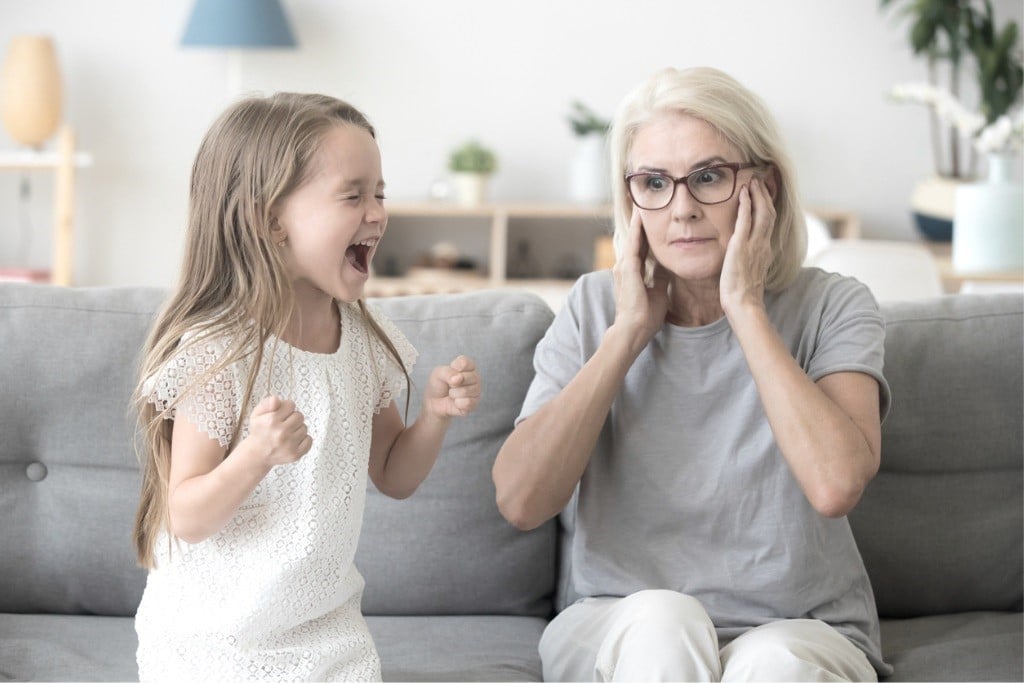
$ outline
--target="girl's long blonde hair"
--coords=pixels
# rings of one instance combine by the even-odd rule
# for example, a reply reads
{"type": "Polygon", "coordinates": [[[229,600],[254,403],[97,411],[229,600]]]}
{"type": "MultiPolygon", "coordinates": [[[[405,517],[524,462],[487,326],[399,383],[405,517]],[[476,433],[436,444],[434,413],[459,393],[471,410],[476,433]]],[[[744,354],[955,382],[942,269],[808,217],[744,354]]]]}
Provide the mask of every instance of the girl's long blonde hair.
{"type": "MultiPolygon", "coordinates": [[[[615,226],[612,240],[618,255],[624,247],[633,208],[623,176],[632,169],[628,168],[630,152],[637,131],[659,112],[679,112],[705,121],[713,127],[745,157],[745,161],[773,167],[779,182],[775,202],[777,217],[771,240],[772,260],[765,285],[768,290],[782,289],[797,276],[806,253],[806,224],[799,198],[793,166],[772,115],[759,97],[730,76],[719,70],[707,67],[683,69],[668,68],[659,71],[624,98],[616,113],[609,136],[615,226]]],[[[653,273],[653,257],[649,257],[645,270],[653,273]]]]}
{"type": "MultiPolygon", "coordinates": [[[[134,531],[137,560],[144,567],[153,567],[155,540],[169,525],[167,501],[173,420],[167,419],[181,397],[161,410],[151,401],[144,384],[184,345],[223,333],[233,340],[229,350],[206,375],[211,376],[250,354],[253,358],[242,396],[240,417],[248,414],[265,343],[272,336],[281,338],[292,312],[292,289],[283,260],[274,243],[274,212],[279,202],[306,180],[323,136],[337,125],[355,125],[376,138],[375,130],[363,114],[345,102],[319,94],[278,93],[271,96],[246,98],[224,111],[204,137],[193,164],[183,264],[177,286],[157,318],[147,340],[135,396],[141,437],[142,484],[134,531]],[[189,342],[182,339],[186,332],[196,332],[189,342]]],[[[360,299],[358,305],[365,320],[410,380],[398,352],[360,299]]],[[[237,443],[243,419],[238,420],[227,452],[237,443]]]]}

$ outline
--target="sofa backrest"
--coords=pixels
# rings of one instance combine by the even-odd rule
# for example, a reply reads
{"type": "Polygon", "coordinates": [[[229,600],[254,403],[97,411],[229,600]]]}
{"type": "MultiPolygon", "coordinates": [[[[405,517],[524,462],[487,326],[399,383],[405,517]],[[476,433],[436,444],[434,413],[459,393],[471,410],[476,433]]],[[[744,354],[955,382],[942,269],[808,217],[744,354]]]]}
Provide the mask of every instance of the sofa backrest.
{"type": "Polygon", "coordinates": [[[134,563],[131,534],[139,487],[139,469],[132,444],[135,418],[128,408],[140,351],[163,292],[146,289],[74,289],[6,283],[0,285],[0,612],[89,613],[103,615],[129,615],[135,612],[145,581],[145,572],[134,563]]]}
{"type": "MultiPolygon", "coordinates": [[[[497,452],[510,431],[533,375],[533,350],[554,317],[549,307],[535,294],[490,291],[469,294],[381,299],[373,302],[407,335],[420,354],[412,375],[413,387],[409,416],[417,416],[423,388],[432,367],[447,364],[462,352],[475,358],[484,388],[478,408],[472,415],[452,421],[441,455],[432,472],[412,497],[398,501],[385,498],[370,485],[363,531],[355,562],[367,582],[362,608],[366,614],[510,614],[548,616],[551,612],[556,572],[556,524],[553,519],[532,532],[521,533],[505,521],[497,510],[491,470],[497,452]]],[[[404,395],[398,403],[404,409],[404,395]]]]}
{"type": "Polygon", "coordinates": [[[882,309],[886,320],[885,375],[892,389],[892,409],[883,426],[881,469],[849,518],[871,579],[881,617],[908,617],[961,611],[1021,609],[1024,559],[1024,484],[1024,386],[1024,336],[1024,297],[1014,294],[945,296],[921,302],[885,304],[882,309]]]}
{"type": "MultiPolygon", "coordinates": [[[[131,529],[138,498],[139,470],[133,444],[135,416],[128,407],[144,339],[167,292],[155,289],[123,288],[69,289],[47,286],[0,283],[0,612],[134,615],[145,583],[145,572],[134,564],[131,529]]],[[[483,377],[484,395],[474,415],[454,421],[435,469],[414,496],[401,502],[384,498],[370,485],[362,539],[356,561],[367,582],[363,606],[369,614],[549,614],[555,578],[555,522],[524,535],[506,523],[496,509],[490,473],[495,454],[511,427],[531,379],[533,348],[552,320],[551,311],[538,296],[494,291],[468,294],[373,301],[406,332],[421,354],[414,370],[409,416],[415,418],[429,369],[464,353],[475,358],[483,377]]]]}

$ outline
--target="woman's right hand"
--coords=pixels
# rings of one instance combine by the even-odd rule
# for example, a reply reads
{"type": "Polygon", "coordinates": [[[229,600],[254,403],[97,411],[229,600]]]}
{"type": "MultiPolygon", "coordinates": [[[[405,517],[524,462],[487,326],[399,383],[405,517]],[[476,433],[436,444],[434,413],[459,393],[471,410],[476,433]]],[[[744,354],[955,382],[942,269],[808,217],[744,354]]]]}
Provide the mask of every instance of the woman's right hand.
{"type": "Polygon", "coordinates": [[[626,247],[619,255],[613,268],[616,310],[615,325],[628,332],[635,349],[642,349],[663,326],[668,308],[668,286],[670,279],[669,273],[660,264],[656,265],[651,288],[644,284],[644,270],[649,251],[649,246],[639,211],[634,206],[628,230],[626,247]]]}
{"type": "Polygon", "coordinates": [[[265,465],[270,466],[295,462],[308,453],[312,445],[312,438],[308,433],[303,414],[297,411],[294,402],[271,395],[264,398],[252,411],[249,423],[249,434],[247,438],[252,443],[265,465]]]}

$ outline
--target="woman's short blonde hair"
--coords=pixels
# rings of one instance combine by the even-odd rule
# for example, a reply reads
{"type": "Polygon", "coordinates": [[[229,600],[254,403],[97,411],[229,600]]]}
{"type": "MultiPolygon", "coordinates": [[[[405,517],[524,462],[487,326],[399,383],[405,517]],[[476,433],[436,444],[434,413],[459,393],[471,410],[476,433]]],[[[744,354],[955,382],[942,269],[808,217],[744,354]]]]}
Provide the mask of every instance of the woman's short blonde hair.
{"type": "MultiPolygon", "coordinates": [[[[678,112],[704,121],[712,126],[745,157],[743,161],[774,167],[778,186],[775,198],[777,218],[771,242],[773,256],[766,283],[767,290],[778,290],[789,284],[800,270],[806,253],[806,224],[799,200],[792,164],[784,148],[776,123],[761,99],[729,75],[709,67],[685,69],[668,68],[658,72],[628,95],[619,105],[610,133],[611,167],[615,224],[613,241],[617,255],[624,247],[633,207],[623,176],[629,172],[630,153],[637,131],[655,115],[667,112],[678,112]]],[[[653,267],[653,260],[648,259],[648,274],[653,267]]]]}

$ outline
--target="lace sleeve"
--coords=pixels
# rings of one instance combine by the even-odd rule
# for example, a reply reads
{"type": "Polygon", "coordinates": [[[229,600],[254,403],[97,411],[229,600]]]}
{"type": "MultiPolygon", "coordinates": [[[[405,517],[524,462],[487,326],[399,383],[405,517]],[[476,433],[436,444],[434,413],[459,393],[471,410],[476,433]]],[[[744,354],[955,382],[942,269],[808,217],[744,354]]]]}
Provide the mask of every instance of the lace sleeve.
{"type": "Polygon", "coordinates": [[[212,369],[226,351],[224,339],[213,339],[195,342],[186,336],[178,350],[143,386],[149,400],[169,419],[175,419],[181,410],[185,417],[224,447],[228,447],[238,419],[238,388],[240,384],[232,366],[211,374],[212,369]]]}
{"type": "MultiPolygon", "coordinates": [[[[380,392],[374,409],[376,413],[386,407],[407,388],[405,376],[383,343],[378,342],[373,344],[375,359],[377,367],[384,368],[380,378],[380,392]]],[[[377,323],[385,333],[398,352],[405,366],[405,370],[411,375],[412,371],[418,356],[418,352],[399,328],[376,307],[368,305],[367,308],[377,323]]]]}

